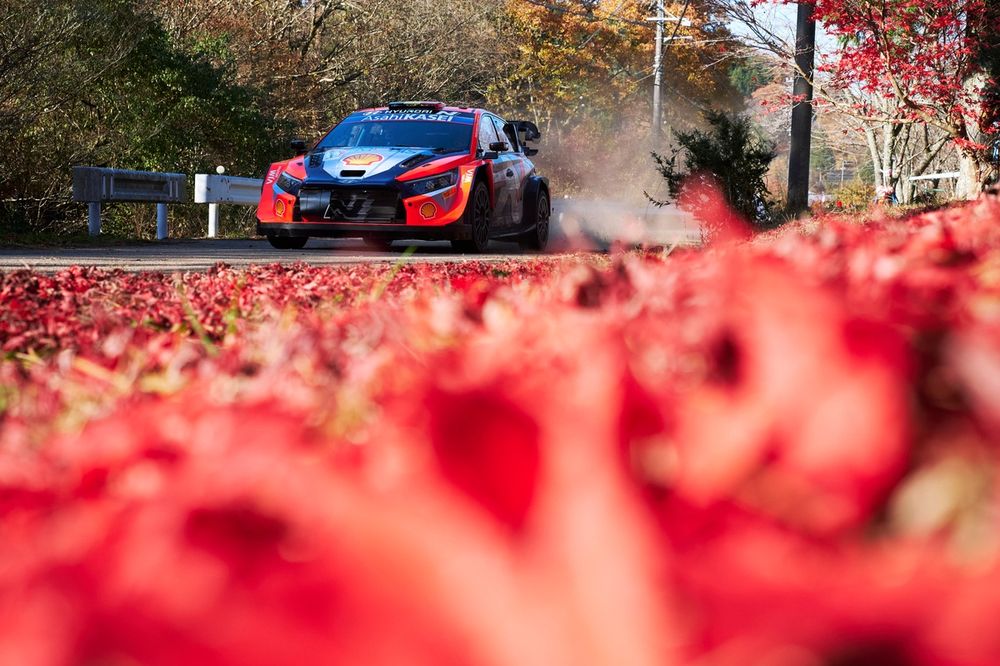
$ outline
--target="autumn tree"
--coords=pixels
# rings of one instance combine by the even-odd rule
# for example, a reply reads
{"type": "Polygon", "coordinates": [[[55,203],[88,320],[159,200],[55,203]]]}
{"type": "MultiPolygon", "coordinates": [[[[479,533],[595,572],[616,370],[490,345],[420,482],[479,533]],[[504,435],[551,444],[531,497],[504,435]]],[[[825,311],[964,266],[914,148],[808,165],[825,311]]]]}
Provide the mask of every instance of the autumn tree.
{"type": "MultiPolygon", "coordinates": [[[[236,84],[230,72],[174,41],[142,0],[52,0],[45,3],[0,3],[0,170],[0,225],[6,230],[56,232],[82,229],[79,208],[70,204],[70,166],[84,164],[191,173],[225,163],[250,173],[262,168],[274,150],[271,137],[277,133],[274,122],[261,111],[261,94],[236,84]]],[[[106,220],[108,230],[115,231],[117,220],[113,209],[106,220]]],[[[138,217],[127,221],[133,233],[138,217]]]]}
{"type": "MultiPolygon", "coordinates": [[[[647,20],[656,11],[649,0],[507,0],[517,54],[508,62],[509,74],[492,92],[491,99],[501,108],[518,110],[541,126],[547,148],[538,158],[563,187],[587,190],[614,189],[641,176],[656,176],[649,167],[651,98],[653,78],[654,24],[647,20]],[[559,159],[549,162],[546,155],[559,154],[559,159]]],[[[727,54],[732,38],[705,0],[667,2],[668,13],[684,21],[668,24],[663,59],[663,128],[689,129],[700,123],[702,112],[713,107],[731,108],[740,96],[729,79],[727,54]]],[[[640,199],[642,187],[632,187],[633,193],[640,199]]]]}
{"type": "MultiPolygon", "coordinates": [[[[646,117],[653,75],[653,25],[648,19],[655,12],[654,3],[641,0],[582,0],[554,3],[532,0],[509,0],[508,6],[518,40],[518,58],[510,64],[515,68],[510,79],[511,101],[533,109],[542,123],[565,121],[569,115],[602,117],[613,124],[634,110],[646,117]]],[[[719,21],[710,4],[702,0],[666,3],[667,14],[681,21],[666,24],[667,37],[663,57],[663,73],[668,123],[673,110],[681,118],[712,104],[732,102],[737,94],[729,80],[729,66],[720,66],[733,38],[719,21]]]]}
{"type": "Polygon", "coordinates": [[[233,68],[239,83],[268,93],[271,113],[305,136],[314,138],[355,108],[378,105],[394,99],[436,99],[473,104],[483,104],[488,89],[507,73],[512,48],[506,26],[504,0],[374,0],[359,2],[340,0],[182,0],[150,0],[173,36],[193,49],[207,50],[218,66],[233,68]]]}
{"type": "Polygon", "coordinates": [[[997,84],[985,66],[990,43],[984,38],[996,32],[989,20],[991,9],[986,0],[816,0],[816,17],[840,43],[835,57],[820,67],[829,77],[829,88],[860,92],[850,111],[864,119],[888,123],[890,136],[911,132],[905,127],[920,123],[941,132],[956,149],[960,158],[959,196],[974,197],[981,191],[989,168],[988,153],[989,140],[1000,131],[995,100],[989,93],[997,84]]]}

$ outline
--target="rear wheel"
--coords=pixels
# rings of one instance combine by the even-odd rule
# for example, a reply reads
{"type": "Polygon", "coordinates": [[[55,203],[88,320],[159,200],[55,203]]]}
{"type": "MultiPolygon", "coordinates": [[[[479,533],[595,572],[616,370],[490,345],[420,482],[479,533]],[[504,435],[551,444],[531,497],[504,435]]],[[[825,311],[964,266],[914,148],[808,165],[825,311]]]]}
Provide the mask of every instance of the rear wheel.
{"type": "Polygon", "coordinates": [[[309,240],[309,236],[282,236],[268,235],[267,238],[269,242],[274,248],[284,250],[302,249],[309,240]]]}
{"type": "Polygon", "coordinates": [[[486,183],[480,180],[474,184],[464,215],[464,222],[471,228],[472,236],[471,240],[453,240],[452,245],[457,250],[469,253],[484,253],[489,245],[490,220],[492,213],[490,203],[489,191],[486,183]]]}
{"type": "Polygon", "coordinates": [[[535,209],[533,213],[533,228],[519,238],[519,243],[522,248],[528,250],[540,251],[544,250],[547,244],[549,235],[549,226],[551,215],[551,208],[548,195],[544,190],[540,190],[535,201],[535,209]]]}

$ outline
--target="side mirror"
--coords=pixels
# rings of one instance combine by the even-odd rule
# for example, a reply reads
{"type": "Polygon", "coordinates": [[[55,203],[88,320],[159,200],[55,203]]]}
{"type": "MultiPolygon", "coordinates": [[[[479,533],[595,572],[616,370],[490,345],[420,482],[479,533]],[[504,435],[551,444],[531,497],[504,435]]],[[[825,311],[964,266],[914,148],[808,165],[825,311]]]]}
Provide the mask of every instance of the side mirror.
{"type": "Polygon", "coordinates": [[[488,151],[484,152],[481,152],[481,158],[485,160],[495,160],[499,158],[499,153],[495,151],[488,151]]]}
{"type": "Polygon", "coordinates": [[[531,157],[537,155],[539,151],[538,149],[530,148],[526,147],[522,150],[526,156],[531,157]]]}
{"type": "Polygon", "coordinates": [[[290,146],[296,156],[304,155],[307,151],[306,144],[304,140],[300,139],[295,139],[290,142],[290,146]]]}
{"type": "Polygon", "coordinates": [[[493,142],[489,144],[489,151],[494,152],[502,152],[510,150],[509,144],[503,141],[493,142]]]}

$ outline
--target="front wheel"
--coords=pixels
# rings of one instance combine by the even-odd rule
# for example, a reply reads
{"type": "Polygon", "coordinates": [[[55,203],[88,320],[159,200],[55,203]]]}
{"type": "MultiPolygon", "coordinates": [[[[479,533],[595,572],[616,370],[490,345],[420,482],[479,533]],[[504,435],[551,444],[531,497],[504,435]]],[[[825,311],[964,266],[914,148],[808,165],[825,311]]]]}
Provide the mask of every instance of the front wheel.
{"type": "Polygon", "coordinates": [[[465,224],[471,227],[472,236],[471,240],[453,240],[452,245],[456,250],[469,253],[483,253],[487,250],[489,242],[490,220],[492,215],[489,192],[486,183],[480,180],[474,184],[464,215],[465,224]]]}
{"type": "Polygon", "coordinates": [[[519,244],[524,250],[543,251],[548,242],[551,213],[551,208],[548,196],[545,191],[539,191],[535,203],[533,214],[534,227],[519,238],[519,244]]]}
{"type": "Polygon", "coordinates": [[[309,239],[309,236],[282,236],[268,235],[267,238],[272,247],[276,249],[287,250],[295,250],[304,248],[309,239]]]}

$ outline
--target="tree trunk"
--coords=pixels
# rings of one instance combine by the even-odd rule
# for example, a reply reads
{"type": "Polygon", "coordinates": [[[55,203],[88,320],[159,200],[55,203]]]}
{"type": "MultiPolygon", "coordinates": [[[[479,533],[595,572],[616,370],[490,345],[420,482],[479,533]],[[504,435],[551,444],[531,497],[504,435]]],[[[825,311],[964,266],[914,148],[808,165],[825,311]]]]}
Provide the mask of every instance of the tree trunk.
{"type": "Polygon", "coordinates": [[[979,159],[978,155],[961,150],[960,155],[959,176],[956,191],[956,198],[969,200],[976,199],[983,191],[985,170],[979,159]]]}
{"type": "Polygon", "coordinates": [[[905,205],[909,205],[913,203],[915,198],[915,193],[916,187],[914,182],[908,179],[900,181],[899,192],[900,190],[899,199],[900,204],[905,205]]]}
{"type": "Polygon", "coordinates": [[[896,161],[896,148],[898,139],[901,131],[901,126],[896,124],[886,123],[884,127],[882,154],[883,182],[883,186],[888,190],[895,192],[897,183],[899,176],[899,171],[896,161]]]}
{"type": "Polygon", "coordinates": [[[878,148],[874,130],[870,127],[865,127],[864,131],[867,144],[873,164],[874,181],[872,186],[876,189],[883,184],[882,177],[884,173],[882,167],[881,155],[878,148]]]}
{"type": "MultiPolygon", "coordinates": [[[[929,135],[925,125],[924,132],[924,154],[921,160],[912,170],[911,176],[923,176],[931,166],[934,161],[948,142],[947,137],[943,137],[935,143],[930,143],[929,135]]],[[[900,199],[900,203],[905,204],[910,204],[914,202],[916,191],[916,185],[912,180],[906,179],[901,182],[902,195],[900,199]]],[[[932,188],[937,190],[938,184],[938,180],[932,181],[932,188]]]]}
{"type": "Polygon", "coordinates": [[[795,60],[797,71],[793,85],[793,93],[797,99],[792,111],[791,140],[789,158],[787,208],[790,213],[796,215],[808,209],[812,122],[814,110],[812,106],[813,90],[812,80],[813,76],[816,24],[813,18],[813,6],[810,2],[799,1],[797,11],[797,23],[795,60]]]}

